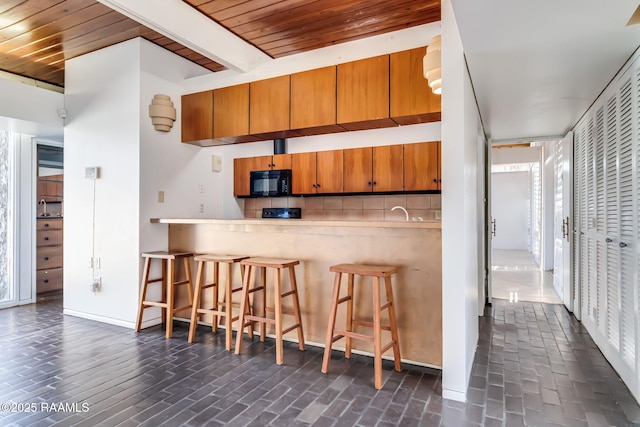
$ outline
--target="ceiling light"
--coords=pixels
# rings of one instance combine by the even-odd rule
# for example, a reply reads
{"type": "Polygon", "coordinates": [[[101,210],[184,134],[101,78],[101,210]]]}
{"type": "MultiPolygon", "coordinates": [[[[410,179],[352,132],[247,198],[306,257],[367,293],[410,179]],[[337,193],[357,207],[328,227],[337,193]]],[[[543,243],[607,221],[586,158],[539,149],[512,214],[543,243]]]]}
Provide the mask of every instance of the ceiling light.
{"type": "Polygon", "coordinates": [[[428,83],[434,94],[441,94],[441,38],[441,34],[433,37],[427,47],[426,54],[423,59],[423,70],[424,76],[428,81],[428,83]]]}

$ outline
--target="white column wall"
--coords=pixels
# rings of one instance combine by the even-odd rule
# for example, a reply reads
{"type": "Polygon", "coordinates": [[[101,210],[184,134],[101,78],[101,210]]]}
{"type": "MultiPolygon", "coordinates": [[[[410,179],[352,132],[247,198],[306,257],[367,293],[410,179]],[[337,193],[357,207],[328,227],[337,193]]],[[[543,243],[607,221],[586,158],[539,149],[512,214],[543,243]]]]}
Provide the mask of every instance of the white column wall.
{"type": "Polygon", "coordinates": [[[478,114],[473,93],[464,58],[462,43],[450,0],[443,0],[442,5],[442,51],[443,77],[442,118],[442,177],[443,183],[442,202],[443,324],[443,376],[442,380],[443,398],[466,401],[468,384],[478,338],[478,295],[479,281],[477,243],[482,230],[475,221],[480,209],[476,181],[483,176],[482,167],[478,167],[478,114]]]}
{"type": "Polygon", "coordinates": [[[541,267],[545,270],[553,270],[554,262],[554,243],[555,239],[554,232],[554,217],[555,177],[554,173],[555,161],[555,154],[554,145],[557,141],[548,141],[543,144],[542,153],[542,163],[541,167],[542,175],[542,237],[541,235],[542,258],[541,267]]]}
{"type": "Polygon", "coordinates": [[[64,313],[125,325],[135,318],[138,289],[139,229],[139,132],[140,54],[137,42],[126,42],[67,61],[65,75],[66,86],[65,101],[67,116],[65,129],[64,224],[64,313]],[[101,265],[94,275],[102,277],[102,290],[94,294],[89,288],[94,272],[88,265],[94,249],[101,265]],[[85,167],[100,167],[100,178],[94,181],[85,178],[85,167]]]}

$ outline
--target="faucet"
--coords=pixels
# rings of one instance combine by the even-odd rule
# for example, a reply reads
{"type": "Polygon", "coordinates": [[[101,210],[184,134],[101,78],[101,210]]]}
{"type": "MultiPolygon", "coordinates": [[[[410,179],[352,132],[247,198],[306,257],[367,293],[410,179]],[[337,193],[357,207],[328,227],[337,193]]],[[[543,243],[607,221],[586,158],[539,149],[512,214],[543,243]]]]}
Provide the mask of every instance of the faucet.
{"type": "Polygon", "coordinates": [[[391,211],[398,209],[402,210],[405,214],[406,218],[406,221],[409,221],[409,216],[408,212],[404,207],[400,206],[393,206],[395,207],[391,208],[391,211]]]}
{"type": "Polygon", "coordinates": [[[43,199],[40,200],[39,204],[42,205],[43,205],[43,211],[42,216],[47,216],[47,211],[46,202],[43,197],[43,199]]]}

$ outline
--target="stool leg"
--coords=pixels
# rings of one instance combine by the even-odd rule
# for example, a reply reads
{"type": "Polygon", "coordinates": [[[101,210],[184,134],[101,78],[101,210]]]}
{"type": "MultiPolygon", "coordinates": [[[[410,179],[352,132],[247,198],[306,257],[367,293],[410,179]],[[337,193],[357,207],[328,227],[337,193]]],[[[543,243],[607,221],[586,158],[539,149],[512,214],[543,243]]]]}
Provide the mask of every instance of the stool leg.
{"type": "Polygon", "coordinates": [[[393,347],[395,370],[399,372],[401,371],[401,360],[397,327],[395,311],[395,305],[393,297],[392,287],[391,282],[391,277],[387,276],[385,279],[385,284],[387,300],[390,304],[388,308],[389,319],[392,341],[393,339],[393,347]]]}
{"type": "Polygon", "coordinates": [[[200,308],[200,304],[202,288],[202,284],[204,279],[203,275],[204,265],[204,261],[198,261],[197,268],[194,299],[192,307],[191,319],[190,324],[188,340],[189,343],[193,343],[197,326],[198,314],[198,309],[200,308]]]}
{"type": "Polygon", "coordinates": [[[167,311],[166,336],[167,339],[171,338],[172,334],[172,330],[174,302],[174,297],[175,267],[174,260],[170,260],[168,263],[167,278],[167,311]]]}
{"type": "Polygon", "coordinates": [[[294,312],[295,318],[298,325],[299,325],[297,330],[298,334],[299,346],[299,350],[303,351],[305,348],[303,329],[301,315],[297,285],[295,273],[295,266],[289,266],[289,271],[290,281],[292,289],[294,292],[293,296],[294,312]]]}
{"type": "Polygon", "coordinates": [[[242,347],[243,336],[245,320],[246,307],[248,303],[249,297],[248,293],[249,289],[249,282],[251,275],[252,267],[254,266],[249,266],[243,279],[243,286],[241,294],[241,303],[239,317],[239,324],[237,330],[235,354],[240,354],[242,347]]]}
{"type": "Polygon", "coordinates": [[[148,283],[149,272],[150,262],[151,258],[145,258],[142,276],[140,292],[140,298],[138,314],[136,324],[135,331],[138,332],[140,331],[144,308],[144,302],[146,298],[146,294],[148,283]]]}
{"type": "MultiPolygon", "coordinates": [[[[212,289],[213,296],[212,309],[218,312],[218,302],[219,294],[218,296],[219,280],[219,262],[213,262],[213,283],[214,285],[212,289]]],[[[218,329],[219,316],[216,314],[212,314],[212,332],[216,333],[218,329]]]]}
{"type": "MultiPolygon", "coordinates": [[[[267,293],[266,286],[266,267],[260,267],[261,275],[261,280],[260,285],[262,288],[262,318],[266,318],[267,299],[266,297],[267,293]]],[[[266,337],[266,322],[260,322],[260,329],[261,339],[260,337],[261,342],[264,342],[266,337]]]]}
{"type": "MultiPolygon", "coordinates": [[[[354,290],[354,274],[348,273],[348,286],[347,290],[349,299],[347,301],[346,326],[347,331],[353,332],[353,312],[354,290]]],[[[349,335],[344,338],[346,342],[345,347],[345,358],[349,359],[351,355],[352,347],[352,339],[349,335]]]]}
{"type": "Polygon", "coordinates": [[[373,322],[374,344],[374,384],[376,389],[382,389],[382,368],[381,345],[381,333],[380,310],[380,281],[379,277],[373,277],[373,322]]]}
{"type": "Polygon", "coordinates": [[[275,326],[276,332],[276,365],[283,365],[283,338],[282,329],[282,305],[281,296],[282,292],[281,287],[281,269],[276,267],[274,274],[274,282],[275,287],[274,294],[275,326]]]}
{"type": "Polygon", "coordinates": [[[224,300],[225,302],[225,347],[227,351],[232,349],[232,305],[232,276],[233,264],[228,263],[227,281],[226,283],[224,300]]]}
{"type": "MultiPolygon", "coordinates": [[[[161,263],[161,273],[162,283],[161,298],[166,298],[167,294],[167,289],[169,278],[167,278],[167,269],[168,261],[162,258],[161,263]]],[[[167,319],[167,308],[162,306],[161,311],[161,323],[166,325],[167,319]]],[[[166,299],[165,302],[166,304],[166,299]]]]}
{"type": "Polygon", "coordinates": [[[340,289],[341,277],[342,273],[336,272],[335,275],[331,307],[327,329],[321,373],[326,373],[328,372],[331,356],[337,311],[340,289]]]}
{"type": "Polygon", "coordinates": [[[184,259],[185,279],[186,277],[188,291],[189,299],[190,304],[193,305],[194,296],[193,287],[193,282],[191,272],[191,265],[190,260],[187,256],[184,259]]]}
{"type": "MultiPolygon", "coordinates": [[[[254,298],[252,294],[249,297],[249,301],[246,308],[246,314],[252,315],[253,313],[253,302],[254,298]]],[[[253,339],[254,333],[254,325],[255,324],[251,323],[248,330],[248,335],[250,339],[253,339]]],[[[245,266],[241,264],[240,265],[241,277],[241,281],[245,280],[244,279],[245,271],[245,266]]]]}

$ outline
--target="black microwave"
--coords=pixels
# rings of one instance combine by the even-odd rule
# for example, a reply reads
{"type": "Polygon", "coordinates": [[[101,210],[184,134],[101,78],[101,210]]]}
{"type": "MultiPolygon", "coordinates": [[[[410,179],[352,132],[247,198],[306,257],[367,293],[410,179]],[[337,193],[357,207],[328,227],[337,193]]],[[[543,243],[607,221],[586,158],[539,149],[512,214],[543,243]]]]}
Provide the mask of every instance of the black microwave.
{"type": "Polygon", "coordinates": [[[291,169],[286,169],[284,170],[275,170],[253,171],[250,172],[250,197],[274,197],[291,196],[291,169]]]}

